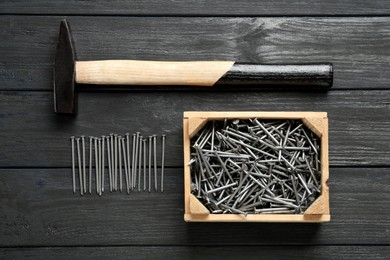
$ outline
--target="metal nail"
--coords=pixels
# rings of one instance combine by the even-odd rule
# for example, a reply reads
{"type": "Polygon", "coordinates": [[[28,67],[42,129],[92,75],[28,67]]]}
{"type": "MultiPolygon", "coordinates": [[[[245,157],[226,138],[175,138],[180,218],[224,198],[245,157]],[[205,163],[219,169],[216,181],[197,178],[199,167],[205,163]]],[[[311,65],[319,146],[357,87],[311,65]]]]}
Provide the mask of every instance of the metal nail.
{"type": "MultiPolygon", "coordinates": [[[[126,152],[125,139],[126,138],[122,138],[121,140],[123,156],[124,168],[125,173],[126,189],[127,193],[129,194],[130,189],[129,182],[129,178],[128,169],[129,171],[128,164],[128,150],[129,152],[128,148],[126,152]]],[[[126,140],[127,142],[128,140],[128,135],[127,133],[126,140]]],[[[129,147],[128,145],[127,147],[129,147]]]]}
{"type": "Polygon", "coordinates": [[[98,171],[98,183],[97,188],[98,186],[98,193],[100,197],[102,194],[102,188],[101,190],[102,182],[102,147],[101,140],[102,139],[98,138],[98,171]]]}
{"type": "Polygon", "coordinates": [[[151,171],[152,161],[151,159],[152,155],[152,136],[149,136],[148,141],[149,146],[148,153],[148,173],[149,177],[148,182],[149,180],[148,187],[148,191],[151,192],[151,175],[152,169],[151,171]]]}
{"type": "Polygon", "coordinates": [[[112,187],[111,191],[114,191],[115,183],[115,158],[114,153],[115,155],[114,148],[114,135],[112,132],[110,135],[110,140],[111,156],[111,171],[112,187]]]}
{"type": "Polygon", "coordinates": [[[99,167],[98,150],[98,144],[97,137],[94,137],[95,156],[95,171],[96,191],[99,196],[99,189],[100,185],[99,180],[99,167]]]}
{"type": "Polygon", "coordinates": [[[133,134],[132,137],[132,155],[131,172],[131,187],[132,191],[134,187],[135,173],[135,168],[134,170],[135,165],[135,161],[136,147],[136,138],[137,140],[136,134],[133,134]]]}
{"type": "MultiPolygon", "coordinates": [[[[215,123],[213,120],[212,124],[212,128],[211,139],[211,151],[214,151],[214,146],[215,130],[215,123]]],[[[164,138],[165,138],[165,137],[163,134],[164,138]]]]}
{"type": "Polygon", "coordinates": [[[136,186],[137,176],[138,155],[139,151],[139,140],[140,132],[136,132],[135,145],[135,152],[134,161],[133,178],[133,188],[137,187],[136,186]]]}
{"type": "Polygon", "coordinates": [[[140,136],[139,141],[139,151],[138,160],[139,158],[138,167],[138,191],[141,191],[141,182],[142,166],[142,156],[143,152],[142,154],[143,144],[143,136],[140,136]]]}
{"type": "Polygon", "coordinates": [[[224,186],[220,187],[210,190],[209,189],[206,193],[208,194],[217,192],[231,187],[237,186],[238,184],[237,182],[233,182],[235,183],[228,184],[224,186]]]}
{"type": "Polygon", "coordinates": [[[113,188],[116,192],[118,189],[118,135],[116,134],[114,134],[114,186],[113,188]]]}
{"type": "Polygon", "coordinates": [[[143,190],[146,191],[146,171],[147,163],[146,165],[147,159],[147,140],[146,137],[143,141],[143,154],[144,152],[143,157],[143,173],[144,179],[143,184],[144,184],[143,186],[143,190]]]}
{"type": "Polygon", "coordinates": [[[109,182],[110,192],[112,192],[113,188],[112,171],[112,160],[110,147],[111,147],[110,141],[110,137],[108,136],[106,137],[107,147],[107,156],[108,164],[109,178],[109,182]]]}
{"type": "MultiPolygon", "coordinates": [[[[165,156],[165,144],[166,136],[164,135],[162,135],[162,147],[161,164],[161,192],[165,191],[164,190],[164,185],[163,187],[164,181],[164,172],[165,156]]],[[[214,144],[214,140],[213,138],[212,145],[213,146],[214,144]]],[[[214,125],[213,127],[213,134],[214,132],[214,125]]]]}
{"type": "MultiPolygon", "coordinates": [[[[130,137],[129,133],[126,133],[126,151],[127,159],[126,157],[127,163],[127,175],[128,175],[127,177],[130,184],[130,166],[131,168],[130,163],[131,165],[130,156],[130,137]]],[[[129,188],[127,188],[127,192],[129,192],[129,188]]]]}
{"type": "Polygon", "coordinates": [[[256,119],[252,120],[265,132],[276,145],[280,144],[279,143],[269,131],[256,119]]]}
{"type": "Polygon", "coordinates": [[[76,138],[77,150],[78,160],[79,174],[80,190],[80,195],[83,195],[83,185],[82,168],[82,164],[80,152],[80,138],[76,138]]]}
{"type": "Polygon", "coordinates": [[[301,183],[309,195],[313,194],[312,193],[308,187],[306,183],[301,174],[297,174],[298,178],[301,182],[301,183]]]}
{"type": "Polygon", "coordinates": [[[86,163],[85,142],[85,136],[83,135],[81,136],[82,146],[82,153],[83,169],[82,168],[83,176],[83,192],[86,193],[87,193],[87,189],[86,182],[87,184],[86,177],[86,163]]]}
{"type": "Polygon", "coordinates": [[[228,206],[224,204],[221,204],[220,206],[230,210],[231,211],[236,213],[241,214],[245,216],[247,216],[248,213],[246,212],[244,212],[235,208],[228,206]]]}
{"type": "Polygon", "coordinates": [[[106,136],[103,135],[101,138],[102,152],[101,175],[101,190],[102,194],[104,192],[105,180],[105,148],[106,136]]]}
{"type": "Polygon", "coordinates": [[[122,137],[120,136],[119,135],[117,139],[118,145],[118,153],[119,175],[119,189],[121,193],[123,191],[123,187],[122,170],[122,156],[121,141],[122,137]]]}
{"type": "Polygon", "coordinates": [[[75,176],[75,137],[73,136],[71,136],[71,140],[72,152],[72,179],[73,193],[77,192],[76,191],[75,176]]]}
{"type": "Polygon", "coordinates": [[[302,131],[304,135],[305,136],[307,141],[308,141],[310,145],[313,149],[313,150],[317,155],[318,153],[318,152],[316,148],[308,136],[305,130],[302,128],[302,131]]]}
{"type": "Polygon", "coordinates": [[[316,177],[310,164],[307,158],[305,158],[305,161],[309,170],[310,173],[315,184],[315,186],[317,186],[318,188],[319,184],[316,177]]]}
{"type": "Polygon", "coordinates": [[[155,187],[156,192],[157,190],[157,184],[158,186],[157,181],[157,139],[156,135],[153,135],[153,159],[154,171],[155,187]]]}
{"type": "Polygon", "coordinates": [[[93,143],[93,137],[91,136],[89,136],[89,167],[89,192],[91,195],[92,191],[92,173],[93,157],[93,149],[92,151],[93,143]]]}

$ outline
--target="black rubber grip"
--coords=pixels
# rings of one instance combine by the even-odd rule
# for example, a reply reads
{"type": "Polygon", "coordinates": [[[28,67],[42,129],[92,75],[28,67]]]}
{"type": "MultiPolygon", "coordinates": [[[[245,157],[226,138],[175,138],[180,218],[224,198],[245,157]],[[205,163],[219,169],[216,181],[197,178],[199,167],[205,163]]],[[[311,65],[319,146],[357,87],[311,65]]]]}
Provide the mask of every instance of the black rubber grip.
{"type": "Polygon", "coordinates": [[[275,65],[244,63],[235,63],[228,72],[217,81],[214,85],[277,85],[281,87],[286,86],[310,86],[316,89],[328,90],[333,85],[333,67],[331,63],[313,64],[297,64],[275,65]]]}

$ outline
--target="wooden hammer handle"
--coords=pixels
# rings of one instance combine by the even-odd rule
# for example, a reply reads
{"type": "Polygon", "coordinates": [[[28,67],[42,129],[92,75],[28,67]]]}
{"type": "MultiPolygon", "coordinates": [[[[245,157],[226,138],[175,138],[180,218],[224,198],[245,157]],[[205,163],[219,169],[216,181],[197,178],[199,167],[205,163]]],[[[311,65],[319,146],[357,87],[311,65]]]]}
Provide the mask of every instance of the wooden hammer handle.
{"type": "Polygon", "coordinates": [[[76,82],[87,84],[108,84],[131,85],[184,85],[207,86],[211,86],[227,72],[235,62],[223,61],[200,61],[188,62],[150,61],[128,60],[105,60],[103,61],[76,61],[76,82]]]}
{"type": "Polygon", "coordinates": [[[121,60],[103,60],[101,61],[76,61],[76,76],[75,81],[78,83],[91,84],[122,85],[185,85],[202,86],[225,85],[233,84],[238,85],[308,85],[315,86],[327,89],[332,86],[333,76],[332,64],[281,65],[251,64],[237,63],[230,61],[192,61],[188,62],[121,60]]]}

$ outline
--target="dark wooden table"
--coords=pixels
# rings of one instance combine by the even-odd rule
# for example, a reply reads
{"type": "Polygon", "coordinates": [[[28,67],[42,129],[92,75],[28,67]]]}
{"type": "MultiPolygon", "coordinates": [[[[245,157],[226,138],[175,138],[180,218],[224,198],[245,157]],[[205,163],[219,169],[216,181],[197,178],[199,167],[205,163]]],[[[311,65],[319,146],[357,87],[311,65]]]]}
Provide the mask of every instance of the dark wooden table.
{"type": "Polygon", "coordinates": [[[237,258],[314,259],[390,259],[390,2],[383,0],[361,1],[352,0],[246,1],[161,1],[157,0],[135,1],[78,1],[74,0],[36,1],[19,0],[0,2],[0,258],[75,259],[145,258],[180,259],[209,257],[231,259],[237,258]],[[326,111],[329,116],[330,144],[330,198],[332,219],[330,223],[318,224],[222,223],[184,223],[183,217],[182,113],[191,110],[326,111]],[[72,27],[78,59],[219,60],[234,60],[243,62],[292,63],[324,61],[333,63],[335,72],[334,87],[329,93],[270,92],[233,90],[225,91],[201,91],[170,89],[121,91],[105,92],[98,89],[79,92],[79,115],[75,118],[61,117],[53,113],[52,68],[59,20],[67,17],[72,27]],[[105,193],[102,197],[74,195],[71,190],[71,169],[70,136],[134,132],[138,130],[146,135],[167,133],[166,182],[164,193],[105,193]]]}

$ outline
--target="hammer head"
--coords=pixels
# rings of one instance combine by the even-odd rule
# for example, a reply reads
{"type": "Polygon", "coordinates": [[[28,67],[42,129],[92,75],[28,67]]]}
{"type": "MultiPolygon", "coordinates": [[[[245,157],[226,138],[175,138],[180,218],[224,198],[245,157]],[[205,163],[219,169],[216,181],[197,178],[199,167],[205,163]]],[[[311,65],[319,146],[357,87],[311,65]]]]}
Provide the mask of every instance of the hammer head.
{"type": "Polygon", "coordinates": [[[74,114],[76,113],[75,100],[75,91],[74,87],[75,83],[75,56],[70,29],[67,21],[65,19],[61,21],[58,40],[56,51],[54,69],[54,109],[56,113],[74,114]]]}

